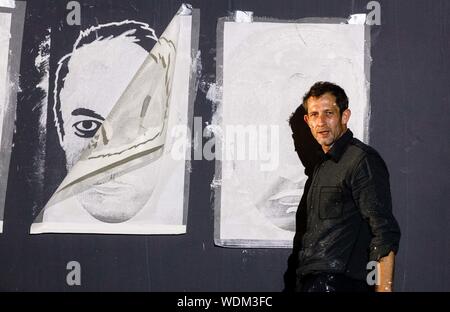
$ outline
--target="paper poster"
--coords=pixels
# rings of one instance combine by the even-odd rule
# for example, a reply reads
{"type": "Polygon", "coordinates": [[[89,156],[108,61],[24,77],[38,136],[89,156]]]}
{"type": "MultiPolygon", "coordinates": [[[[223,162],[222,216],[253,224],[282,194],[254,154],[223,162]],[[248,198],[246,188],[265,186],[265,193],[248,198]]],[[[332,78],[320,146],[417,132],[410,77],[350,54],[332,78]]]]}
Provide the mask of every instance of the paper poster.
{"type": "Polygon", "coordinates": [[[48,232],[146,234],[181,234],[186,232],[187,200],[189,182],[186,156],[188,152],[187,137],[174,136],[174,131],[180,127],[189,128],[193,104],[190,98],[192,77],[191,66],[194,61],[196,47],[192,43],[198,16],[190,7],[183,5],[162,34],[158,35],[148,24],[127,20],[97,25],[81,30],[71,52],[59,59],[55,73],[52,114],[59,143],[64,153],[67,174],[32,224],[30,232],[34,234],[48,232]],[[180,138],[185,143],[183,155],[175,149],[180,138]],[[141,41],[148,41],[153,46],[149,52],[140,45],[141,41]]]}
{"type": "Polygon", "coordinates": [[[303,96],[316,81],[331,81],[343,87],[349,98],[352,115],[349,126],[357,138],[366,141],[369,109],[367,64],[366,35],[366,25],[322,23],[280,22],[260,21],[256,19],[252,21],[237,22],[228,20],[219,22],[218,62],[221,70],[217,83],[221,85],[222,97],[214,119],[221,130],[220,142],[222,160],[217,163],[215,178],[216,187],[215,208],[215,240],[217,245],[237,247],[291,247],[295,229],[295,215],[306,179],[304,168],[295,152],[288,120],[290,116],[301,103],[303,96]]]}

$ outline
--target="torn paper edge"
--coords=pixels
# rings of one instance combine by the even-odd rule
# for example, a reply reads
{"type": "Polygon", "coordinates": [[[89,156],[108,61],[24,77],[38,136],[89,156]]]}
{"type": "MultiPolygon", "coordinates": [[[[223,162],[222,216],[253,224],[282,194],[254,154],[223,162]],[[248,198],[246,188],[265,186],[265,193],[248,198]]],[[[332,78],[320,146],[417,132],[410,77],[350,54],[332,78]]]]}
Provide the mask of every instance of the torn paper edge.
{"type": "MultiPolygon", "coordinates": [[[[220,239],[221,201],[222,162],[222,159],[215,159],[215,171],[211,185],[211,190],[213,198],[211,202],[213,207],[212,207],[214,214],[214,245],[226,247],[224,240],[220,239]]],[[[223,85],[223,73],[224,55],[223,51],[224,41],[224,27],[226,21],[230,21],[230,17],[224,17],[218,19],[216,34],[216,83],[213,88],[221,88],[223,85]]],[[[216,121],[218,126],[222,123],[216,119],[222,117],[222,94],[220,91],[220,98],[216,98],[215,107],[216,109],[211,118],[211,119],[216,121]]],[[[222,141],[220,137],[216,136],[215,146],[216,154],[221,155],[222,153],[222,141]]]]}
{"type": "Polygon", "coordinates": [[[189,81],[189,91],[187,124],[189,131],[187,131],[188,138],[186,138],[188,143],[186,150],[185,173],[183,215],[183,224],[187,225],[188,212],[189,206],[190,183],[191,169],[191,156],[193,144],[191,144],[193,128],[194,105],[197,94],[198,83],[197,79],[201,76],[198,69],[201,65],[201,61],[199,51],[200,12],[200,9],[194,9],[191,7],[191,59],[192,62],[191,67],[191,75],[189,81]]]}

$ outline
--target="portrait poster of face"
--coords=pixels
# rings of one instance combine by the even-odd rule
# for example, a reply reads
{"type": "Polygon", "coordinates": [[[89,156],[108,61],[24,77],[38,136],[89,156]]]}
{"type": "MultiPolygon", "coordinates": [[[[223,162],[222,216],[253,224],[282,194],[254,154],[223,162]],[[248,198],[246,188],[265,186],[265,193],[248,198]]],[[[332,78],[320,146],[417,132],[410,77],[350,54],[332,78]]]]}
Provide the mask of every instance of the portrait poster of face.
{"type": "Polygon", "coordinates": [[[79,27],[70,45],[57,27],[46,29],[44,39],[37,45],[41,48],[36,60],[42,73],[41,140],[45,140],[45,150],[37,155],[41,162],[44,178],[41,185],[44,195],[37,202],[36,217],[30,229],[30,234],[47,233],[164,234],[181,234],[186,232],[189,174],[186,157],[189,152],[187,132],[177,136],[177,128],[189,129],[192,118],[192,64],[195,60],[198,37],[198,11],[184,4],[164,27],[151,21],[151,12],[144,1],[138,1],[128,8],[129,3],[105,4],[98,1],[97,16],[79,27]],[[180,150],[177,140],[185,143],[180,150]],[[139,11],[138,16],[126,16],[139,11]],[[60,52],[59,47],[64,46],[65,53],[60,52]],[[105,19],[101,23],[99,16],[105,19]]]}
{"type": "Polygon", "coordinates": [[[256,18],[238,22],[228,19],[219,21],[218,63],[221,70],[218,74],[218,84],[223,88],[215,118],[223,134],[219,136],[222,159],[216,163],[215,224],[215,243],[220,246],[237,247],[291,247],[295,229],[295,215],[307,177],[304,173],[304,169],[294,149],[291,130],[288,123],[289,117],[301,103],[303,96],[316,81],[330,81],[342,86],[348,95],[351,112],[349,127],[357,138],[367,142],[369,114],[369,79],[370,51],[368,47],[370,40],[365,24],[351,24],[346,21],[314,20],[291,22],[271,21],[256,18]]]}
{"type": "Polygon", "coordinates": [[[24,15],[26,5],[24,2],[2,1],[0,4],[0,232],[3,232],[3,226],[4,208],[6,195],[12,143],[17,96],[19,86],[18,82],[20,62],[22,35],[23,31],[24,15]]]}

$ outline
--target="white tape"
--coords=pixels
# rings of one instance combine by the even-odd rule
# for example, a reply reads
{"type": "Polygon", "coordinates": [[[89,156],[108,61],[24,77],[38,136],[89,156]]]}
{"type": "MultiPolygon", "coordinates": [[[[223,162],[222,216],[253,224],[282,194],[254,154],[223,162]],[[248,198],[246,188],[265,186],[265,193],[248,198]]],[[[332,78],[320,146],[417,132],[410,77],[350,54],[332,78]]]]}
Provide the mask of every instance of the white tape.
{"type": "Polygon", "coordinates": [[[366,14],[362,13],[363,14],[356,14],[350,15],[349,19],[348,20],[348,24],[362,25],[365,24],[366,18],[366,14]]]}
{"type": "Polygon", "coordinates": [[[234,21],[240,23],[249,23],[253,22],[253,12],[251,11],[235,11],[234,14],[234,21]]]}

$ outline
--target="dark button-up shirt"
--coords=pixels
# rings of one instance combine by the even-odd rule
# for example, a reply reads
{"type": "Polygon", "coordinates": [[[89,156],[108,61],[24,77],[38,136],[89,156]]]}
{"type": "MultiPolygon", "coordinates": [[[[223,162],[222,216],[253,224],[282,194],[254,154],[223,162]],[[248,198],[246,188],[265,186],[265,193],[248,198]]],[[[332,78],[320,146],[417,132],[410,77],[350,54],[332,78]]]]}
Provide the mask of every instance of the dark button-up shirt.
{"type": "Polygon", "coordinates": [[[367,273],[366,267],[368,262],[385,256],[391,251],[397,252],[400,238],[400,229],[392,213],[392,208],[388,170],[381,156],[372,148],[353,137],[352,132],[348,129],[333,145],[329,152],[324,155],[323,161],[316,166],[307,197],[307,219],[306,232],[303,236],[301,249],[299,253],[299,267],[296,273],[301,276],[311,273],[327,272],[338,273],[343,273],[350,277],[365,280],[367,273]]]}

